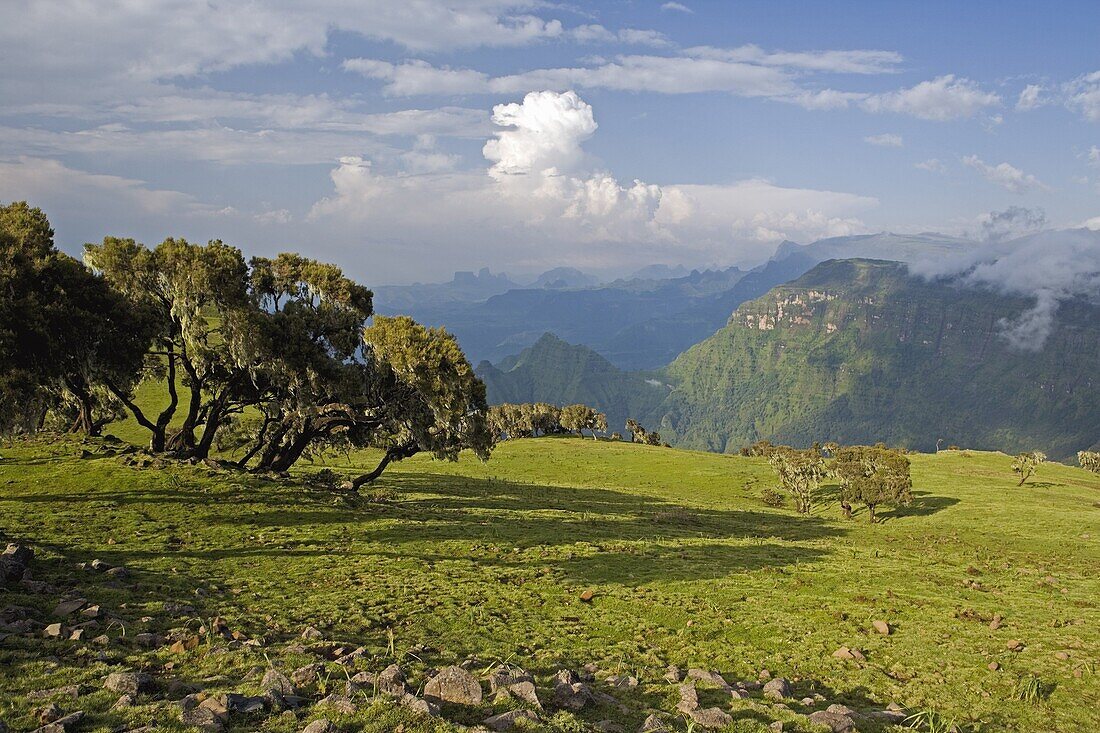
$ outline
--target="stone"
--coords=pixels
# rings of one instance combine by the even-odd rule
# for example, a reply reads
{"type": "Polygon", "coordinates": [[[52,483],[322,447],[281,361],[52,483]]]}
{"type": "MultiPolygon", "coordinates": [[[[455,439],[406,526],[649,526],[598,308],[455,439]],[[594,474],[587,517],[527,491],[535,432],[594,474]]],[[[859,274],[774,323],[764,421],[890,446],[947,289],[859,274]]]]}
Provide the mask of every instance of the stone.
{"type": "Polygon", "coordinates": [[[349,697],[335,694],[331,694],[320,700],[317,704],[327,706],[339,713],[346,715],[350,715],[354,714],[358,711],[358,707],[349,697]]]}
{"type": "Polygon", "coordinates": [[[26,699],[33,700],[57,698],[62,697],[75,700],[81,695],[81,689],[79,685],[69,685],[56,688],[31,692],[26,695],[26,699]]]}
{"type": "Polygon", "coordinates": [[[47,625],[43,631],[43,636],[50,638],[59,638],[65,634],[65,630],[61,623],[54,623],[54,624],[47,625]]]}
{"type": "Polygon", "coordinates": [[[406,692],[399,700],[400,705],[412,711],[420,714],[434,717],[439,715],[439,706],[434,702],[414,695],[406,692]]]}
{"type": "Polygon", "coordinates": [[[770,724],[768,729],[774,733],[783,733],[784,729],[784,725],[782,721],[775,721],[770,724]]]}
{"type": "Polygon", "coordinates": [[[682,712],[688,713],[699,708],[698,694],[694,684],[690,682],[686,682],[679,686],[680,700],[676,708],[682,712]]]}
{"type": "Polygon", "coordinates": [[[291,676],[293,683],[298,686],[306,686],[316,682],[320,674],[324,669],[324,665],[320,663],[314,663],[302,667],[294,671],[291,676]]]}
{"type": "Polygon", "coordinates": [[[683,679],[683,674],[679,667],[675,665],[669,665],[665,671],[664,679],[671,684],[679,684],[683,679]]]}
{"type": "Polygon", "coordinates": [[[149,689],[152,684],[152,678],[147,674],[139,672],[121,672],[109,674],[104,683],[104,688],[117,693],[136,695],[149,689]]]}
{"type": "Polygon", "coordinates": [[[886,621],[878,620],[872,621],[872,627],[875,632],[881,635],[889,635],[893,632],[890,626],[886,621]]]}
{"type": "Polygon", "coordinates": [[[513,729],[519,720],[537,721],[538,719],[536,714],[528,710],[514,710],[492,716],[484,720],[484,725],[495,731],[508,731],[513,729]]]}
{"type": "Polygon", "coordinates": [[[313,721],[302,730],[302,733],[335,733],[338,729],[327,719],[323,718],[318,720],[313,721]]]}
{"type": "Polygon", "coordinates": [[[807,707],[811,707],[815,705],[816,702],[813,697],[805,697],[800,700],[800,704],[807,707]]]}
{"type": "Polygon", "coordinates": [[[57,705],[51,703],[51,704],[37,711],[36,712],[36,716],[42,724],[52,723],[62,717],[62,711],[57,705]]]}
{"type": "Polygon", "coordinates": [[[818,711],[808,715],[808,720],[813,724],[827,727],[834,733],[854,733],[856,729],[854,721],[849,716],[825,711],[818,711]]]}
{"type": "Polygon", "coordinates": [[[712,708],[697,709],[690,712],[689,717],[702,728],[716,730],[732,724],[733,720],[729,714],[719,708],[711,707],[712,708]]]}
{"type": "Polygon", "coordinates": [[[52,615],[56,617],[66,617],[75,613],[84,607],[87,603],[86,599],[78,598],[59,603],[53,610],[52,615]]]}
{"type": "Polygon", "coordinates": [[[776,678],[769,681],[764,685],[763,690],[764,697],[774,700],[780,701],[791,696],[791,688],[788,680],[784,678],[776,678]]]}
{"type": "Polygon", "coordinates": [[[826,712],[853,717],[859,714],[854,709],[842,704],[831,704],[826,708],[826,712]]]}
{"type": "Polygon", "coordinates": [[[639,683],[638,679],[631,675],[613,675],[607,679],[607,683],[613,687],[624,689],[630,689],[637,688],[639,683]]]}
{"type": "Polygon", "coordinates": [[[30,565],[34,556],[34,551],[30,548],[21,544],[9,543],[3,553],[0,553],[0,558],[14,565],[22,566],[24,568],[30,565]]]}
{"type": "Polygon", "coordinates": [[[655,714],[650,714],[645,720],[637,733],[657,733],[672,730],[655,714]]]}
{"type": "Polygon", "coordinates": [[[112,705],[111,710],[121,710],[129,708],[133,706],[136,698],[130,694],[124,694],[119,697],[117,701],[112,705]]]}
{"type": "Polygon", "coordinates": [[[603,720],[596,723],[595,727],[598,731],[602,731],[604,733],[626,733],[624,728],[619,724],[611,720],[603,720]]]}
{"type": "Polygon", "coordinates": [[[988,664],[987,667],[990,671],[994,671],[994,672],[999,670],[1001,665],[998,662],[994,661],[988,664]]]}
{"type": "Polygon", "coordinates": [[[989,630],[997,630],[1001,627],[1003,623],[1003,619],[1001,614],[995,614],[989,625],[989,630]]]}
{"type": "Polygon", "coordinates": [[[70,641],[81,641],[86,630],[82,629],[75,629],[70,633],[69,638],[70,641]]]}
{"type": "Polygon", "coordinates": [[[461,667],[451,666],[442,670],[428,681],[424,688],[424,697],[444,702],[466,705],[479,705],[483,697],[482,689],[479,681],[469,672],[461,667]]]}
{"type": "Polygon", "coordinates": [[[274,669],[268,669],[262,679],[261,686],[263,690],[275,692],[284,697],[295,695],[296,689],[290,679],[281,673],[274,669]]]}
{"type": "Polygon", "coordinates": [[[35,733],[68,733],[76,728],[84,717],[84,711],[78,711],[57,719],[35,730],[35,733]]]}
{"type": "Polygon", "coordinates": [[[579,597],[582,602],[587,603],[591,603],[594,597],[595,593],[593,589],[587,589],[581,593],[579,597]]]}
{"type": "Polygon", "coordinates": [[[1054,654],[1055,658],[1061,661],[1065,661],[1069,660],[1070,656],[1069,654],[1063,651],[1059,651],[1054,654]]]}
{"type": "Polygon", "coordinates": [[[1021,641],[1015,639],[1011,639],[1006,644],[1006,648],[1011,651],[1020,651],[1025,647],[1021,641]]]}
{"type": "Polygon", "coordinates": [[[717,686],[724,689],[730,688],[729,684],[718,672],[714,671],[695,668],[690,668],[687,673],[687,679],[699,681],[717,686]]]}
{"type": "Polygon", "coordinates": [[[852,660],[865,660],[865,657],[861,651],[857,649],[844,646],[840,646],[832,655],[832,656],[839,659],[852,660]]]}
{"type": "Polygon", "coordinates": [[[315,640],[323,639],[323,634],[317,629],[311,626],[304,629],[301,635],[302,639],[315,640]]]}
{"type": "Polygon", "coordinates": [[[130,577],[130,571],[123,567],[113,567],[105,570],[105,576],[117,580],[123,580],[130,577]]]}
{"type": "Polygon", "coordinates": [[[250,714],[258,712],[264,709],[265,705],[265,699],[261,696],[248,696],[235,693],[230,693],[223,696],[220,701],[225,708],[229,712],[245,714],[250,714]]]}
{"type": "Polygon", "coordinates": [[[90,564],[90,568],[98,572],[105,572],[113,567],[98,558],[92,560],[90,564]]]}
{"type": "Polygon", "coordinates": [[[400,666],[396,664],[392,664],[377,675],[374,682],[380,692],[385,695],[393,697],[402,698],[407,692],[404,673],[400,666]]]}

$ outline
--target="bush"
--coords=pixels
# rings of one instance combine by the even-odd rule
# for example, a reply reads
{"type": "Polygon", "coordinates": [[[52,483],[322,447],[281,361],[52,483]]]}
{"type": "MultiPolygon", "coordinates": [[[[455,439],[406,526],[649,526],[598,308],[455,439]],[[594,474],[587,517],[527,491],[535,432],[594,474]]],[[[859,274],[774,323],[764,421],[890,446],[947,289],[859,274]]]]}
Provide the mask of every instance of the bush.
{"type": "Polygon", "coordinates": [[[1038,471],[1040,465],[1048,459],[1042,451],[1032,451],[1019,454],[1014,458],[1012,465],[1012,470],[1021,477],[1018,486],[1022,486],[1028,479],[1038,471]]]}
{"type": "Polygon", "coordinates": [[[782,508],[785,503],[785,498],[782,493],[774,488],[768,487],[761,492],[761,496],[763,503],[767,506],[775,508],[782,508]]]}
{"type": "Polygon", "coordinates": [[[1080,467],[1095,473],[1100,473],[1100,452],[1094,451],[1080,451],[1077,455],[1080,467]]]}
{"type": "Polygon", "coordinates": [[[851,502],[863,503],[868,509],[870,522],[875,523],[876,509],[879,505],[893,506],[910,504],[912,498],[911,493],[912,485],[909,459],[897,451],[880,447],[857,446],[838,449],[831,471],[839,479],[841,486],[842,506],[849,517],[851,502]]]}
{"type": "Polygon", "coordinates": [[[618,432],[613,432],[609,437],[609,441],[621,441],[623,438],[622,434],[618,432]]]}
{"type": "Polygon", "coordinates": [[[774,451],[769,461],[778,476],[781,488],[792,495],[799,513],[809,513],[820,485],[827,474],[825,462],[820,453],[810,450],[797,450],[787,448],[774,451]]]}

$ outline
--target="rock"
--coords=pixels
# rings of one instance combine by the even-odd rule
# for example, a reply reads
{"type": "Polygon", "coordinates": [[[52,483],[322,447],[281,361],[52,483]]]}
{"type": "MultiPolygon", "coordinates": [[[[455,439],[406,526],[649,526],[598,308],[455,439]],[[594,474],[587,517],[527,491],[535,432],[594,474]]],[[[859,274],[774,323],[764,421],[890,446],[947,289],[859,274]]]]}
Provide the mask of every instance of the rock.
{"type": "Polygon", "coordinates": [[[265,698],[258,696],[247,696],[235,693],[230,693],[220,697],[220,702],[228,712],[247,714],[257,713],[265,708],[265,698]]]}
{"type": "Polygon", "coordinates": [[[1003,621],[1001,614],[995,614],[989,625],[989,629],[994,631],[999,629],[1002,625],[1003,621]]]}
{"type": "Polygon", "coordinates": [[[57,719],[35,730],[35,733],[67,733],[72,730],[75,730],[77,726],[84,717],[84,711],[78,711],[57,719]]]}
{"type": "Polygon", "coordinates": [[[165,639],[157,634],[149,632],[143,632],[135,635],[133,640],[140,646],[149,649],[155,649],[164,645],[165,639]]]}
{"type": "Polygon", "coordinates": [[[699,706],[698,694],[694,684],[690,682],[686,682],[679,686],[680,701],[677,705],[677,709],[686,713],[696,710],[699,706]]]}
{"type": "Polygon", "coordinates": [[[325,705],[342,714],[347,715],[355,714],[358,710],[358,706],[348,697],[341,695],[331,694],[320,700],[316,705],[325,705]]]}
{"type": "Polygon", "coordinates": [[[50,638],[59,638],[65,634],[65,630],[61,623],[55,623],[47,626],[43,631],[43,636],[50,638]]]}
{"type": "Polygon", "coordinates": [[[133,706],[135,699],[133,695],[129,694],[124,694],[118,698],[118,700],[112,705],[111,710],[121,710],[129,708],[133,706]]]}
{"type": "Polygon", "coordinates": [[[34,552],[31,548],[18,544],[12,543],[7,545],[6,549],[0,554],[0,558],[13,564],[21,566],[25,568],[29,566],[34,556],[34,552]]]}
{"type": "Polygon", "coordinates": [[[697,709],[690,712],[689,715],[693,721],[703,728],[708,729],[720,729],[732,724],[733,720],[729,714],[719,708],[711,707],[712,708],[697,709]]]}
{"type": "Polygon", "coordinates": [[[582,602],[587,603],[591,603],[594,597],[595,593],[593,589],[587,589],[581,593],[579,597],[582,602]]]}
{"type": "Polygon", "coordinates": [[[130,571],[123,567],[113,567],[105,571],[105,576],[117,580],[123,580],[130,577],[130,571]]]}
{"type": "Polygon", "coordinates": [[[40,723],[44,724],[51,723],[62,717],[62,710],[55,704],[51,704],[35,712],[40,723]]]}
{"type": "Polygon", "coordinates": [[[596,729],[605,733],[625,733],[625,729],[619,724],[611,720],[601,720],[594,725],[596,729]]]}
{"type": "Polygon", "coordinates": [[[671,684],[679,684],[683,679],[683,674],[679,667],[670,664],[665,671],[664,679],[671,684]]]}
{"type": "Polygon", "coordinates": [[[152,684],[152,678],[147,674],[139,672],[121,672],[109,674],[104,683],[104,688],[117,693],[136,695],[149,689],[152,684]]]}
{"type": "Polygon", "coordinates": [[[775,678],[766,683],[763,688],[763,693],[766,698],[779,701],[791,697],[791,688],[788,680],[784,678],[775,678]]]}
{"type": "Polygon", "coordinates": [[[324,665],[320,663],[309,664],[294,671],[291,676],[293,683],[298,686],[305,686],[310,685],[316,682],[320,674],[324,669],[324,665]]]}
{"type": "Polygon", "coordinates": [[[987,667],[990,671],[994,671],[994,672],[999,670],[1001,665],[998,662],[994,661],[988,664],[987,667]]]}
{"type": "Polygon", "coordinates": [[[1069,660],[1070,656],[1069,654],[1063,651],[1059,651],[1054,654],[1055,658],[1061,661],[1065,661],[1069,660]]]}
{"type": "Polygon", "coordinates": [[[301,733],[335,733],[337,729],[328,719],[323,718],[312,722],[303,729],[301,733]]]}
{"type": "Polygon", "coordinates": [[[405,684],[405,676],[403,670],[396,664],[392,664],[377,675],[374,682],[380,692],[385,695],[393,697],[402,698],[407,692],[405,684]]]}
{"type": "Polygon", "coordinates": [[[509,685],[506,689],[510,694],[540,710],[542,709],[542,705],[537,695],[535,685],[530,681],[521,681],[509,685]]]}
{"type": "Polygon", "coordinates": [[[398,699],[401,706],[420,714],[434,717],[439,715],[439,707],[435,702],[415,696],[409,693],[406,693],[398,699]]]}
{"type": "Polygon", "coordinates": [[[639,682],[636,677],[629,675],[613,675],[606,680],[608,684],[614,687],[622,689],[630,689],[637,688],[639,682]]]}
{"type": "Polygon", "coordinates": [[[782,721],[773,721],[769,726],[769,731],[772,731],[774,733],[783,733],[784,729],[784,725],[782,721]]]}
{"type": "Polygon", "coordinates": [[[84,607],[87,603],[86,599],[80,598],[61,602],[53,610],[52,615],[56,617],[66,617],[75,613],[84,607]]]}
{"type": "Polygon", "coordinates": [[[444,702],[467,705],[479,705],[483,697],[482,689],[478,680],[469,671],[457,666],[450,666],[442,670],[427,682],[424,688],[424,697],[444,702]]]}
{"type": "Polygon", "coordinates": [[[323,634],[317,629],[311,626],[304,629],[301,635],[302,639],[315,640],[323,639],[323,634]]]}
{"type": "Polygon", "coordinates": [[[831,704],[826,708],[826,712],[839,715],[845,715],[851,717],[858,715],[857,711],[843,704],[831,704]]]}
{"type": "Polygon", "coordinates": [[[575,683],[571,684],[559,682],[555,688],[554,693],[554,706],[574,711],[582,709],[592,698],[589,688],[583,683],[575,683]]]}
{"type": "Polygon", "coordinates": [[[262,690],[275,692],[284,697],[296,695],[296,689],[290,680],[286,676],[274,669],[268,669],[263,678],[261,684],[262,690]]]}
{"type": "Polygon", "coordinates": [[[82,629],[75,629],[70,633],[69,638],[70,641],[81,641],[86,630],[82,629]]]}
{"type": "Polygon", "coordinates": [[[536,714],[528,710],[513,710],[490,717],[483,721],[486,726],[495,731],[508,731],[513,729],[519,720],[537,721],[538,719],[536,714]]]}
{"type": "Polygon", "coordinates": [[[347,666],[352,664],[357,660],[363,658],[367,655],[367,649],[364,647],[359,647],[354,650],[340,656],[335,659],[335,662],[343,666],[347,666]]]}
{"type": "Polygon", "coordinates": [[[105,572],[113,567],[99,559],[93,559],[90,564],[90,568],[98,572],[105,572]]]}
{"type": "Polygon", "coordinates": [[[75,700],[81,695],[81,689],[79,685],[69,685],[45,690],[29,692],[25,697],[29,700],[33,700],[57,698],[62,697],[75,700]]]}
{"type": "Polygon", "coordinates": [[[814,706],[816,702],[813,697],[805,697],[800,700],[800,704],[806,707],[810,707],[814,706]]]}
{"type": "Polygon", "coordinates": [[[893,632],[890,626],[886,621],[878,620],[872,621],[872,629],[877,633],[881,635],[889,635],[893,632]]]}
{"type": "Polygon", "coordinates": [[[808,716],[809,721],[814,724],[828,727],[834,733],[854,733],[856,730],[854,721],[849,716],[841,714],[824,711],[817,711],[808,716]]]}
{"type": "Polygon", "coordinates": [[[640,728],[638,733],[657,733],[672,730],[655,714],[650,714],[645,720],[640,728]]]}
{"type": "Polygon", "coordinates": [[[1011,651],[1020,651],[1025,647],[1021,641],[1015,639],[1011,639],[1006,644],[1006,648],[1011,651]]]}
{"type": "Polygon", "coordinates": [[[575,673],[571,670],[565,669],[560,669],[555,675],[554,679],[555,683],[559,685],[563,684],[567,685],[571,685],[579,681],[575,673]]]}
{"type": "Polygon", "coordinates": [[[860,650],[841,645],[832,655],[832,656],[839,659],[852,660],[863,660],[866,658],[860,650]]]}

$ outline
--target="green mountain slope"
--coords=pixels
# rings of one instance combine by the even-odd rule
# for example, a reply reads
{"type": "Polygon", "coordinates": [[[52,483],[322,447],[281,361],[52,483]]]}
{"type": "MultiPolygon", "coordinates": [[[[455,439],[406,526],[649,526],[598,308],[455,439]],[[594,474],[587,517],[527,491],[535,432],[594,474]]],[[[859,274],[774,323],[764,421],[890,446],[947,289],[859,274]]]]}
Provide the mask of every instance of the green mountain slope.
{"type": "Polygon", "coordinates": [[[639,418],[654,412],[670,392],[668,387],[651,375],[620,370],[587,346],[572,345],[547,332],[533,345],[516,356],[506,358],[497,366],[483,361],[476,370],[485,383],[490,404],[536,402],[547,402],[560,405],[583,402],[607,414],[609,430],[622,432],[627,417],[639,418]]]}
{"type": "Polygon", "coordinates": [[[1100,435],[1100,381],[1095,374],[1100,358],[1100,309],[1081,302],[1063,303],[1053,332],[1040,352],[1013,351],[999,334],[999,320],[1016,317],[1032,304],[1026,300],[909,277],[903,264],[869,260],[826,261],[797,280],[737,308],[724,329],[682,354],[667,368],[667,377],[677,388],[650,420],[680,445],[729,452],[760,438],[805,445],[813,441],[884,442],[928,450],[934,448],[938,439],[966,447],[1013,451],[1038,448],[1060,458],[1096,443],[1100,435]]]}

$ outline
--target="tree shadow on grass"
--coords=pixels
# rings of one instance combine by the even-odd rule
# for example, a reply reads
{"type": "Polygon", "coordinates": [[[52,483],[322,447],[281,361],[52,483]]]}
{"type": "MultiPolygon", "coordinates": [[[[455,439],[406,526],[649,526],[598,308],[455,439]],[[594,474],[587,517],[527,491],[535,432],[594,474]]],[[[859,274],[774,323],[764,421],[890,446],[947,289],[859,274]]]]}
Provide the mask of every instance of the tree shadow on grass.
{"type": "Polygon", "coordinates": [[[879,519],[883,521],[913,516],[929,516],[942,510],[960,503],[959,499],[952,497],[934,496],[927,492],[913,492],[913,501],[907,506],[899,506],[878,515],[879,519]]]}

